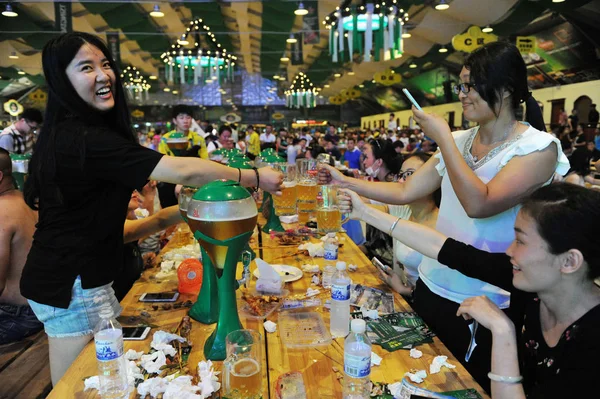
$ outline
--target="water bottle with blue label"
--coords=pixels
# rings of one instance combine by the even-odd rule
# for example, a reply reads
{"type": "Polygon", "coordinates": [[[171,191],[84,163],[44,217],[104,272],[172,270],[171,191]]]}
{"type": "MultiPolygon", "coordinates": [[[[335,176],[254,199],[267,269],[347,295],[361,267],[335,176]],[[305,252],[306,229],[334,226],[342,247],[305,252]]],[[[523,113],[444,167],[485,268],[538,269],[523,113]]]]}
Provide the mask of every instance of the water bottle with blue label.
{"type": "Polygon", "coordinates": [[[345,340],[344,345],[344,374],[343,399],[369,399],[371,388],[370,377],[371,355],[371,344],[365,333],[366,329],[366,324],[364,320],[360,319],[353,319],[351,325],[351,332],[345,340]]]}
{"type": "Polygon", "coordinates": [[[98,370],[100,390],[101,397],[104,399],[110,398],[112,399],[128,397],[129,389],[127,375],[127,368],[123,346],[123,335],[121,326],[114,317],[113,310],[108,306],[102,307],[99,314],[101,319],[94,331],[94,337],[98,370]]]}
{"type": "Polygon", "coordinates": [[[336,267],[337,270],[332,277],[330,316],[330,331],[333,337],[343,337],[347,336],[349,332],[350,314],[350,289],[351,281],[346,271],[346,262],[337,262],[336,267]]]}

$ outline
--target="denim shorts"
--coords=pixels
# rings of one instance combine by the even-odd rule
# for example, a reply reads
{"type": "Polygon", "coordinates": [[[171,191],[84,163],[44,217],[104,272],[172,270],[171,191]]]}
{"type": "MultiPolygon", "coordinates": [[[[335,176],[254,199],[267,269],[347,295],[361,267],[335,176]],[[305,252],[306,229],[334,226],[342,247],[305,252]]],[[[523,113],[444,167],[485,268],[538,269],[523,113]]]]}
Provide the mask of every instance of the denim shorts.
{"type": "Polygon", "coordinates": [[[43,327],[42,323],[39,322],[32,310],[28,305],[16,305],[0,303],[0,345],[15,342],[40,331],[43,327]]]}
{"type": "Polygon", "coordinates": [[[113,290],[110,284],[90,289],[83,289],[81,285],[81,280],[78,275],[73,286],[71,300],[68,309],[60,308],[38,303],[29,299],[28,301],[33,311],[39,320],[43,323],[46,334],[50,337],[59,338],[83,336],[93,334],[94,329],[100,320],[99,312],[102,307],[108,305],[113,309],[114,317],[120,315],[122,309],[116,298],[113,290]]]}

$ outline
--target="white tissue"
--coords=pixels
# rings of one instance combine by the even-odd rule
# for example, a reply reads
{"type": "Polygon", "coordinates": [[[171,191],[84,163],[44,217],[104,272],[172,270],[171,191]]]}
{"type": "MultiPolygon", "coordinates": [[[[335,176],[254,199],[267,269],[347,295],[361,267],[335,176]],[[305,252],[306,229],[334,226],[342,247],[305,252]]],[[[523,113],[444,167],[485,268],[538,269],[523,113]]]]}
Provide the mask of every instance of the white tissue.
{"type": "Polygon", "coordinates": [[[410,353],[409,354],[411,358],[413,358],[417,359],[422,357],[423,355],[422,351],[419,350],[415,348],[411,348],[413,349],[410,349],[410,353]]]}
{"type": "Polygon", "coordinates": [[[144,377],[141,370],[137,365],[135,361],[129,361],[127,365],[127,371],[128,383],[130,386],[134,386],[135,382],[138,379],[143,381],[144,377]]]}
{"type": "Polygon", "coordinates": [[[315,264],[314,265],[308,264],[306,264],[301,266],[302,271],[308,273],[317,273],[321,270],[320,269],[319,265],[315,264]]]}
{"type": "Polygon", "coordinates": [[[311,276],[311,284],[318,285],[320,284],[320,279],[319,275],[315,274],[311,276]]]}
{"type": "Polygon", "coordinates": [[[416,383],[421,383],[427,376],[427,374],[425,370],[419,370],[418,372],[412,373],[409,372],[405,373],[405,376],[408,376],[410,380],[416,383]]]}
{"type": "Polygon", "coordinates": [[[430,366],[430,374],[434,374],[440,372],[442,366],[452,369],[457,367],[447,362],[448,357],[446,356],[436,356],[433,360],[430,366]]]}
{"type": "Polygon", "coordinates": [[[270,333],[274,333],[276,331],[277,325],[273,322],[268,320],[263,323],[263,324],[266,331],[270,333]]]}
{"type": "Polygon", "coordinates": [[[324,255],[324,249],[323,242],[319,243],[314,243],[308,242],[310,243],[305,243],[300,245],[298,248],[300,250],[306,250],[308,251],[310,256],[313,257],[323,257],[324,255]]]}
{"type": "Polygon", "coordinates": [[[162,351],[158,351],[148,355],[143,355],[141,358],[141,365],[147,372],[151,374],[160,372],[160,368],[166,364],[166,359],[165,355],[162,351]]]}
{"type": "Polygon", "coordinates": [[[177,352],[175,348],[172,345],[163,343],[157,343],[152,347],[158,351],[162,351],[166,356],[175,356],[177,352]]]}
{"type": "Polygon", "coordinates": [[[378,313],[377,309],[368,309],[363,305],[360,309],[360,310],[362,313],[363,317],[367,317],[373,320],[379,319],[378,318],[378,313]]]}
{"type": "Polygon", "coordinates": [[[174,269],[174,267],[175,261],[171,260],[164,260],[166,261],[162,261],[160,267],[162,272],[168,272],[174,269]]]}
{"type": "Polygon", "coordinates": [[[353,272],[357,270],[358,266],[354,264],[349,264],[348,266],[348,270],[353,272]]]}
{"type": "Polygon", "coordinates": [[[129,349],[125,354],[125,358],[128,360],[139,360],[144,353],[143,351],[138,352],[132,349],[129,349]]]}
{"type": "Polygon", "coordinates": [[[99,376],[96,375],[85,379],[84,382],[84,391],[90,389],[95,389],[99,390],[99,376]]]}
{"type": "Polygon", "coordinates": [[[316,289],[308,288],[306,292],[306,297],[311,297],[319,294],[320,292],[320,290],[316,289]]]}
{"type": "Polygon", "coordinates": [[[164,393],[167,387],[167,379],[159,377],[153,377],[155,378],[150,378],[144,381],[137,386],[137,391],[140,396],[144,398],[149,394],[153,398],[157,398],[160,394],[164,393]]]}
{"type": "Polygon", "coordinates": [[[215,372],[212,365],[212,363],[209,359],[209,361],[202,361],[198,363],[198,373],[200,380],[201,393],[203,398],[209,398],[212,394],[220,389],[221,385],[218,381],[218,376],[219,372],[215,372]]]}
{"type": "Polygon", "coordinates": [[[326,241],[328,239],[335,239],[336,237],[336,233],[334,232],[330,232],[332,233],[328,233],[322,237],[321,236],[321,241],[326,241]]]}
{"type": "Polygon", "coordinates": [[[196,393],[202,389],[198,386],[192,384],[192,376],[185,375],[187,376],[180,376],[176,378],[168,384],[164,394],[163,395],[163,399],[202,399],[205,397],[196,393]]]}
{"type": "Polygon", "coordinates": [[[268,263],[259,258],[256,258],[255,261],[257,265],[259,273],[259,277],[256,283],[256,290],[262,292],[276,294],[280,294],[283,285],[281,277],[277,271],[268,263]]]}
{"type": "Polygon", "coordinates": [[[298,222],[298,215],[291,215],[287,216],[280,216],[279,218],[282,223],[286,223],[291,224],[289,223],[294,223],[298,222]]]}
{"type": "Polygon", "coordinates": [[[169,333],[165,331],[161,330],[157,331],[153,334],[153,339],[151,343],[151,347],[157,349],[155,345],[161,344],[165,344],[169,343],[174,340],[176,340],[180,342],[185,342],[186,340],[180,336],[176,334],[169,333]]]}
{"type": "Polygon", "coordinates": [[[402,382],[400,381],[398,382],[387,385],[388,389],[394,398],[401,398],[400,393],[401,395],[402,387],[402,382]]]}
{"type": "Polygon", "coordinates": [[[383,360],[382,357],[381,357],[374,352],[372,352],[371,355],[371,366],[378,366],[380,365],[382,360],[383,360]]]}

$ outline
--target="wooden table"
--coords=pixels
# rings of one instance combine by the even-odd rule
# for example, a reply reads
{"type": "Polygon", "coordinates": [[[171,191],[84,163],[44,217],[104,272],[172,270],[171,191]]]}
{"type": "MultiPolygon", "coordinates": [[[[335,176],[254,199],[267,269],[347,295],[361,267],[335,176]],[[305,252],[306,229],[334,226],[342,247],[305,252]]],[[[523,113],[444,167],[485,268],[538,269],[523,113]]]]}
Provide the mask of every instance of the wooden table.
{"type": "MultiPolygon", "coordinates": [[[[300,349],[287,349],[281,342],[278,332],[267,334],[260,321],[249,319],[239,314],[244,327],[260,331],[264,338],[263,353],[263,394],[265,398],[275,398],[275,383],[281,374],[291,371],[302,371],[309,398],[341,398],[341,386],[332,367],[343,371],[343,339],[335,339],[329,347],[300,349]]],[[[412,369],[429,369],[429,365],[434,356],[445,354],[456,368],[451,370],[443,368],[440,373],[429,376],[420,386],[436,391],[445,391],[472,388],[477,389],[484,398],[489,398],[468,373],[436,337],[433,343],[418,347],[424,354],[421,359],[411,359],[407,351],[401,350],[390,353],[375,344],[372,349],[383,358],[381,366],[372,367],[371,377],[373,381],[394,382],[401,380],[404,373],[412,369]]],[[[146,322],[157,325],[160,330],[173,331],[187,312],[187,308],[153,311],[151,304],[138,302],[138,297],[145,292],[162,292],[177,289],[176,277],[165,281],[157,281],[151,277],[158,271],[154,269],[145,272],[121,303],[123,310],[122,318],[124,326],[131,316],[138,316],[142,310],[152,315],[146,322]]],[[[83,391],[85,378],[97,374],[94,344],[92,340],[85,348],[47,398],[53,399],[78,398],[100,398],[96,390],[83,391]]],[[[251,245],[267,262],[282,263],[299,267],[306,263],[324,265],[324,259],[297,255],[297,246],[280,247],[264,233],[259,241],[256,233],[251,245]]],[[[358,270],[349,274],[355,282],[387,290],[376,276],[376,271],[365,256],[346,235],[342,233],[343,248],[340,248],[339,259],[359,266],[358,270]]],[[[214,329],[214,325],[207,326],[193,321],[192,334],[193,348],[188,363],[191,373],[195,375],[198,362],[204,359],[202,349],[205,341],[214,329]]],[[[310,285],[310,275],[306,275],[296,282],[285,284],[291,295],[304,293],[310,285]]],[[[129,349],[148,352],[154,329],[145,341],[125,341],[125,352],[129,349]]],[[[188,243],[192,235],[180,231],[163,251],[188,243]]],[[[411,311],[410,307],[399,294],[395,294],[396,311],[411,311]]],[[[328,326],[330,313],[322,307],[309,309],[319,312],[328,326]]],[[[179,301],[196,300],[191,295],[182,295],[179,301]]],[[[329,295],[321,288],[320,299],[324,302],[329,295]]],[[[222,362],[213,362],[217,370],[221,370],[222,362]]],[[[277,322],[276,314],[268,319],[277,322]]],[[[252,272],[256,267],[254,261],[251,266],[252,272]]],[[[242,275],[238,267],[238,278],[242,275]]],[[[137,321],[128,325],[136,325],[137,321]]],[[[136,398],[132,392],[131,398],[136,398]]]]}

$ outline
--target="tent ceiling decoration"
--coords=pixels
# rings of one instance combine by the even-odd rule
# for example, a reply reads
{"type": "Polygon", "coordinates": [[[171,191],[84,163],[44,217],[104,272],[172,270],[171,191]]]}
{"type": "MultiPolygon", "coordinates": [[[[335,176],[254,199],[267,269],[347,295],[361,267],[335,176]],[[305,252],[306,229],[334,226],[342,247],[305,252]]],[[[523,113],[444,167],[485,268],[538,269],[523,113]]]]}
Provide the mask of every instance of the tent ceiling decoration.
{"type": "Polygon", "coordinates": [[[192,84],[196,85],[208,82],[225,80],[229,81],[233,80],[233,70],[237,57],[233,55],[217,41],[215,34],[211,32],[211,28],[204,23],[203,19],[197,19],[190,22],[186,29],[178,38],[176,43],[172,44],[168,50],[161,54],[160,58],[165,64],[165,80],[170,84],[192,84]]]}
{"type": "Polygon", "coordinates": [[[299,108],[303,107],[308,108],[312,108],[316,107],[318,94],[320,90],[319,88],[315,87],[308,77],[304,73],[300,72],[294,79],[289,89],[284,92],[286,99],[286,106],[290,108],[299,108]]]}
{"type": "Polygon", "coordinates": [[[137,68],[133,66],[128,66],[120,75],[125,89],[130,95],[130,99],[135,100],[133,101],[142,102],[145,98],[146,102],[149,98],[149,91],[151,87],[150,83],[143,76],[137,68]]]}

